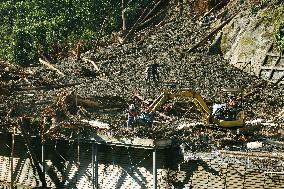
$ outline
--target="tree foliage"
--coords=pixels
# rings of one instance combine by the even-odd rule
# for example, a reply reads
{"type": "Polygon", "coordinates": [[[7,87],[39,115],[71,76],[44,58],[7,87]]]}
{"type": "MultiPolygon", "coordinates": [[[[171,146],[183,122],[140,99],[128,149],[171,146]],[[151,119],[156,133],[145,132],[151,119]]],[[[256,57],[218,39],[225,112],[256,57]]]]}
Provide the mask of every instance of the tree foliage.
{"type": "MultiPolygon", "coordinates": [[[[121,26],[121,1],[117,0],[54,0],[50,1],[42,0],[7,0],[0,4],[0,53],[0,57],[11,61],[21,65],[28,65],[37,61],[39,54],[49,54],[58,50],[59,46],[75,43],[82,40],[86,43],[91,43],[98,38],[102,23],[106,20],[103,30],[103,36],[110,34],[111,32],[120,30],[121,26]]],[[[131,17],[128,24],[131,25],[147,3],[147,1],[138,0],[134,1],[129,0],[128,13],[131,17]]]]}

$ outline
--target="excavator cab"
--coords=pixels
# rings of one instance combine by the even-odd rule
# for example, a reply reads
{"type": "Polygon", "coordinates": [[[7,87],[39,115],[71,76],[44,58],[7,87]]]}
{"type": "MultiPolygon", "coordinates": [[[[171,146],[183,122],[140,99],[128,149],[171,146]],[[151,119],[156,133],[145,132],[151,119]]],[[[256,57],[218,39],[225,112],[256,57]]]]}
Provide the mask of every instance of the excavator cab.
{"type": "Polygon", "coordinates": [[[239,127],[243,127],[244,125],[244,120],[243,99],[243,90],[235,88],[226,88],[222,89],[223,96],[225,97],[224,103],[222,104],[214,104],[212,114],[214,121],[212,122],[216,123],[217,122],[221,127],[230,128],[239,127]]]}

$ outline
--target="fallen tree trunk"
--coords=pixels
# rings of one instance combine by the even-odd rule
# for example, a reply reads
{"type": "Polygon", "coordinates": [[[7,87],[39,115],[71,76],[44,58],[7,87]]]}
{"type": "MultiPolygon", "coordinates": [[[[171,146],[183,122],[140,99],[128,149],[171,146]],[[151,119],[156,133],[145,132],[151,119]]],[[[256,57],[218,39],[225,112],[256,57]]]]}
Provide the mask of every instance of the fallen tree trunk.
{"type": "Polygon", "coordinates": [[[147,34],[143,36],[141,40],[136,44],[141,45],[146,38],[154,32],[164,23],[165,23],[165,17],[161,22],[154,27],[152,31],[151,29],[147,34]]]}
{"type": "Polygon", "coordinates": [[[155,4],[155,5],[149,12],[141,21],[142,22],[144,22],[156,9],[163,1],[164,0],[159,0],[159,2],[155,4]]]}
{"type": "Polygon", "coordinates": [[[150,22],[154,19],[156,18],[167,11],[167,9],[165,10],[159,11],[158,13],[146,20],[137,27],[138,28],[140,28],[144,26],[150,22]]]}
{"type": "Polygon", "coordinates": [[[263,81],[259,83],[255,85],[254,85],[250,91],[245,93],[244,95],[244,99],[246,99],[256,94],[257,93],[259,93],[259,89],[258,88],[263,86],[266,85],[267,85],[267,81],[263,81]]]}
{"type": "Polygon", "coordinates": [[[106,17],[103,22],[101,26],[100,31],[99,31],[97,39],[93,49],[94,49],[94,52],[96,50],[99,43],[99,41],[103,32],[104,26],[105,28],[106,21],[107,21],[109,17],[106,17]]]}
{"type": "Polygon", "coordinates": [[[142,13],[138,19],[130,30],[125,36],[122,42],[123,43],[125,43],[130,36],[134,33],[137,28],[139,23],[140,23],[144,16],[146,12],[149,8],[149,4],[142,13]]]}
{"type": "Polygon", "coordinates": [[[185,52],[191,52],[195,50],[200,46],[204,44],[206,41],[207,40],[210,38],[216,33],[220,30],[232,20],[239,12],[236,13],[228,19],[225,21],[220,25],[212,31],[205,37],[200,41],[188,50],[185,50],[185,52]]]}
{"type": "Polygon", "coordinates": [[[272,144],[277,146],[284,147],[284,143],[279,141],[275,141],[270,139],[266,139],[265,142],[272,144]]]}

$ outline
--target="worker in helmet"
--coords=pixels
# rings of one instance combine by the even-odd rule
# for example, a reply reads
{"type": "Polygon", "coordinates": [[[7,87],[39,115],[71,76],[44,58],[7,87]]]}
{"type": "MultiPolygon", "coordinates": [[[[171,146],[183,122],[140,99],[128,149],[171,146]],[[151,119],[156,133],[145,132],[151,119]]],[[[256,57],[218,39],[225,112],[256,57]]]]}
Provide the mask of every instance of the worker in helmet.
{"type": "Polygon", "coordinates": [[[236,120],[236,117],[238,113],[240,110],[238,105],[239,105],[237,100],[235,96],[234,95],[230,95],[227,102],[227,117],[228,115],[227,119],[230,120],[236,120]]]}
{"type": "Polygon", "coordinates": [[[128,112],[128,115],[127,128],[133,128],[133,124],[136,119],[136,118],[138,114],[138,112],[134,104],[130,104],[128,112]]]}
{"type": "Polygon", "coordinates": [[[145,71],[144,75],[145,73],[145,78],[146,84],[150,84],[151,76],[153,81],[154,82],[159,82],[160,78],[159,76],[158,67],[160,67],[160,65],[158,63],[154,62],[153,64],[149,64],[146,68],[145,71]]]}
{"type": "Polygon", "coordinates": [[[238,103],[236,98],[234,97],[236,96],[230,95],[227,103],[228,103],[229,106],[235,108],[233,107],[237,107],[238,103]]]}

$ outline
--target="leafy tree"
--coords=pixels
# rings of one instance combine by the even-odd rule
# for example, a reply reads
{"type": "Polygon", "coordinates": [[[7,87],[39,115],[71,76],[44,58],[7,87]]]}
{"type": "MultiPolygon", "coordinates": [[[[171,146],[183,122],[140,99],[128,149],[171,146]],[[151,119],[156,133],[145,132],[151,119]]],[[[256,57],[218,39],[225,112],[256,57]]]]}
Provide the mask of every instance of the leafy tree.
{"type": "MultiPolygon", "coordinates": [[[[121,18],[121,2],[117,0],[56,0],[49,1],[43,0],[7,0],[0,4],[0,46],[0,57],[24,66],[37,62],[39,55],[56,54],[62,45],[63,46],[81,41],[91,46],[98,37],[101,26],[106,18],[106,22],[102,34],[104,36],[109,35],[111,32],[120,30],[122,21],[121,18]]],[[[129,0],[128,15],[130,14],[129,23],[130,27],[139,16],[143,8],[147,5],[147,1],[140,0],[134,1],[129,0]]]]}

